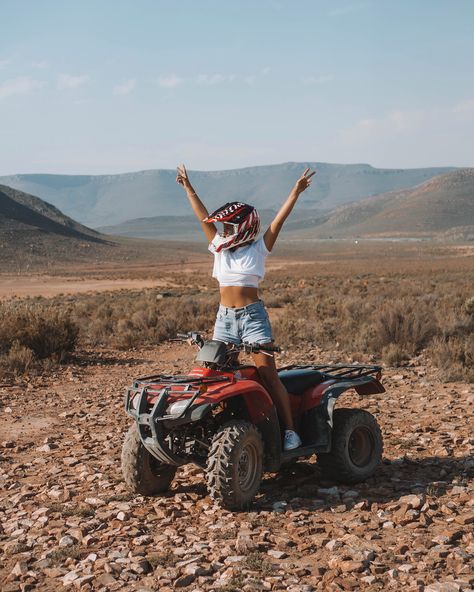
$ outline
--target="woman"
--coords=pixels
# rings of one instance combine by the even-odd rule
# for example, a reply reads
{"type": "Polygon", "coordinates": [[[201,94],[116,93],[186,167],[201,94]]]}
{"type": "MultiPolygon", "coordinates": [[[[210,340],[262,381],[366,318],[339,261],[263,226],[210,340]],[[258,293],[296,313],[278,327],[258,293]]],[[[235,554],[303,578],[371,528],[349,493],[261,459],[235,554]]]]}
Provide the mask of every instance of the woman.
{"type": "MultiPolygon", "coordinates": [[[[209,243],[209,249],[214,255],[213,277],[218,279],[220,287],[220,305],[215,326],[213,339],[230,343],[248,342],[271,345],[273,338],[268,314],[258,294],[258,283],[264,276],[264,266],[266,257],[271,251],[286,219],[291,212],[300,194],[311,185],[311,177],[316,173],[308,168],[296,182],[292,190],[262,238],[255,240],[260,227],[260,218],[254,207],[240,202],[227,203],[210,215],[191,185],[185,166],[181,165],[177,169],[176,181],[185,189],[192,208],[198,219],[209,243]],[[215,225],[218,221],[223,223],[223,232],[219,233],[215,225]]],[[[301,446],[301,440],[295,431],[288,393],[278,377],[274,356],[267,352],[253,353],[254,362],[258,369],[260,376],[275,404],[280,417],[285,426],[283,450],[290,450],[301,446]]]]}

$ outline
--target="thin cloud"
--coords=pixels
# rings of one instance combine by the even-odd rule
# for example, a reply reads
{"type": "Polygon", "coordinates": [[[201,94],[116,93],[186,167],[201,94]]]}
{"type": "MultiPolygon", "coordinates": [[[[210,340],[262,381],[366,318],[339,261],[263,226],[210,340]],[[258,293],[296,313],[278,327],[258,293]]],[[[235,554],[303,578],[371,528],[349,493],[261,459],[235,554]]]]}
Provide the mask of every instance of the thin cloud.
{"type": "Polygon", "coordinates": [[[158,83],[160,87],[165,88],[174,88],[184,83],[184,79],[174,74],[167,76],[165,76],[158,78],[158,83]]]}
{"type": "Polygon", "coordinates": [[[468,99],[462,101],[458,103],[453,107],[453,111],[456,113],[474,113],[474,99],[468,99]]]}
{"type": "Polygon", "coordinates": [[[201,85],[207,85],[211,86],[223,83],[230,83],[234,82],[237,78],[235,74],[226,75],[220,74],[211,74],[213,75],[205,74],[197,75],[196,82],[201,85]]]}
{"type": "Polygon", "coordinates": [[[45,60],[41,60],[39,61],[35,61],[31,63],[31,67],[38,69],[45,69],[49,68],[49,63],[45,60]]]}
{"type": "Polygon", "coordinates": [[[253,84],[262,76],[269,74],[271,70],[270,68],[265,68],[258,74],[252,74],[240,76],[233,74],[224,74],[220,73],[208,74],[200,74],[192,78],[184,78],[174,74],[158,78],[158,85],[164,88],[174,88],[185,83],[196,84],[200,86],[215,86],[223,84],[243,83],[249,85],[253,84]]]}
{"type": "Polygon", "coordinates": [[[127,95],[131,93],[136,87],[137,83],[135,79],[130,79],[118,85],[113,88],[113,94],[116,95],[127,95]]]}
{"type": "Polygon", "coordinates": [[[58,76],[58,81],[57,85],[60,90],[70,89],[79,87],[89,82],[89,75],[83,75],[75,76],[67,74],[62,74],[58,76]]]}
{"type": "Polygon", "coordinates": [[[4,68],[5,67],[10,64],[10,60],[8,59],[0,59],[0,69],[4,68]]]}
{"type": "Polygon", "coordinates": [[[302,80],[303,84],[308,85],[313,85],[324,84],[332,81],[335,78],[331,75],[321,75],[316,77],[312,76],[308,76],[303,78],[302,80]]]}
{"type": "Polygon", "coordinates": [[[375,140],[380,141],[396,137],[408,137],[418,132],[429,124],[439,120],[439,112],[435,108],[430,110],[422,111],[395,110],[388,113],[383,117],[379,118],[369,118],[360,120],[351,127],[341,131],[340,136],[344,144],[358,144],[375,140]]]}
{"type": "Polygon", "coordinates": [[[339,17],[349,15],[362,10],[370,6],[372,2],[357,2],[345,5],[338,8],[334,8],[328,12],[328,15],[332,17],[339,17]]]}
{"type": "Polygon", "coordinates": [[[0,85],[0,99],[6,98],[12,96],[22,96],[27,95],[37,89],[42,87],[45,83],[42,81],[27,77],[16,77],[18,78],[8,79],[0,85]]]}

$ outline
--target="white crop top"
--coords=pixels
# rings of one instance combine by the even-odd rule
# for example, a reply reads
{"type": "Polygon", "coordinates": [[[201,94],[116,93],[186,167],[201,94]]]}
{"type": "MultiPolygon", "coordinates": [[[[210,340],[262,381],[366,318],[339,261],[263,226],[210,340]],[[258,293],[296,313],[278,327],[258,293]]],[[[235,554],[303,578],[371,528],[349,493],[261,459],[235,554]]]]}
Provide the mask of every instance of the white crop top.
{"type": "Polygon", "coordinates": [[[234,250],[223,250],[219,252],[215,252],[214,240],[210,243],[208,248],[214,255],[214,263],[212,277],[216,278],[221,286],[239,286],[258,287],[259,283],[265,274],[265,261],[270,252],[267,248],[262,237],[249,245],[238,247],[234,250]]]}

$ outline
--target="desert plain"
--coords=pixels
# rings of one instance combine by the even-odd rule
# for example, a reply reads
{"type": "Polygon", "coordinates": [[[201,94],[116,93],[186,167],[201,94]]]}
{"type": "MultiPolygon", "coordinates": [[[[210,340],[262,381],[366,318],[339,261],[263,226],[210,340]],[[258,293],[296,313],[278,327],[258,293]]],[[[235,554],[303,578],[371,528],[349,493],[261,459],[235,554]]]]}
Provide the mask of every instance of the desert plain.
{"type": "Polygon", "coordinates": [[[96,263],[21,270],[7,269],[0,278],[2,319],[13,311],[45,311],[75,326],[74,345],[62,355],[39,359],[19,345],[9,359],[3,358],[0,382],[0,587],[3,592],[27,591],[96,590],[226,592],[270,590],[297,592],[353,590],[464,591],[474,589],[474,393],[473,381],[474,245],[429,241],[357,241],[284,242],[271,258],[262,291],[282,353],[278,357],[279,367],[293,363],[381,362],[386,393],[363,397],[348,393],[339,398],[338,407],[361,407],[376,415],[384,438],[383,464],[369,481],[351,486],[323,480],[316,457],[287,466],[279,474],[265,474],[259,495],[248,512],[231,512],[220,508],[208,497],[201,468],[181,467],[168,493],[150,499],[128,493],[120,471],[121,445],[130,421],[123,411],[123,393],[134,377],[158,372],[181,373],[193,366],[194,349],[168,340],[177,331],[199,330],[210,335],[218,298],[207,255],[203,249],[166,261],[96,263]]]}

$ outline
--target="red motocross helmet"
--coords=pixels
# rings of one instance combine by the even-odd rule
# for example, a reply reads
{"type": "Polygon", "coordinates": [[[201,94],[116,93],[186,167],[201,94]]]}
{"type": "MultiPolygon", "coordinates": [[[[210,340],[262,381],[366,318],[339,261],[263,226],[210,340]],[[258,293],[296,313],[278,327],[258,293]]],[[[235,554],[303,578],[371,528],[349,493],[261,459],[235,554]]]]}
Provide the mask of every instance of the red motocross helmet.
{"type": "Polygon", "coordinates": [[[218,222],[231,225],[233,232],[224,234],[218,233],[213,241],[216,252],[236,247],[252,240],[257,236],[260,228],[260,217],[257,211],[253,206],[239,202],[229,202],[215,211],[202,221],[210,224],[218,222]]]}

